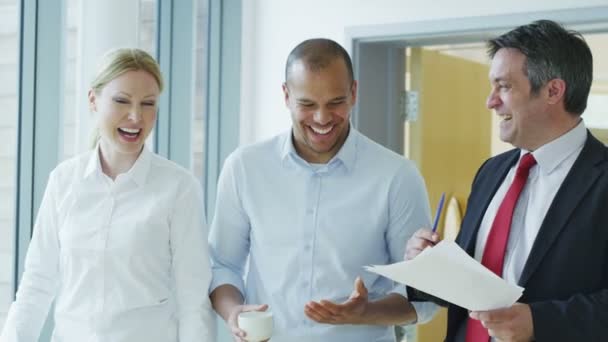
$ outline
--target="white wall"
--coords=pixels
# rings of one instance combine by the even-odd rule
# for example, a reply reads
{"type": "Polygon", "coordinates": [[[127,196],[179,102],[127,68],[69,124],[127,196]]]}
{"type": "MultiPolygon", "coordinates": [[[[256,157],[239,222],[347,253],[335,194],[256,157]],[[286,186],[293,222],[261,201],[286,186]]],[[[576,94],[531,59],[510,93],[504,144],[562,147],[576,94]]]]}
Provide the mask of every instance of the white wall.
{"type": "Polygon", "coordinates": [[[346,46],[345,37],[345,28],[355,26],[362,26],[478,16],[508,14],[535,11],[543,11],[608,5],[608,0],[521,0],[501,1],[475,0],[373,0],[245,0],[243,11],[242,83],[241,100],[241,143],[248,143],[269,137],[290,127],[290,118],[282,98],[281,86],[284,76],[284,66],[287,55],[296,44],[307,38],[320,37],[331,38],[346,46]]]}

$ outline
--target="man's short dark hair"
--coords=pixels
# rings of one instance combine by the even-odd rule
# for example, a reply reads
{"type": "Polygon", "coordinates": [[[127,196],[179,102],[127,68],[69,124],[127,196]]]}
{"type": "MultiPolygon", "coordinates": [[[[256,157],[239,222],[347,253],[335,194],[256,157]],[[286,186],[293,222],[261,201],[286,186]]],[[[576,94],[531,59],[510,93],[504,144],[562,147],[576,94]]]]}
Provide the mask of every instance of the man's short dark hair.
{"type": "Polygon", "coordinates": [[[346,67],[351,83],[354,79],[352,63],[351,59],[346,50],[339,44],[332,40],[323,38],[316,38],[303,41],[294,48],[290,53],[288,57],[285,69],[285,81],[288,81],[293,63],[297,61],[302,61],[307,68],[312,71],[318,71],[324,69],[337,58],[342,59],[346,67]]]}
{"type": "Polygon", "coordinates": [[[564,80],[566,84],[565,101],[565,108],[569,113],[582,114],[586,108],[593,76],[593,67],[592,54],[589,47],[580,33],[567,30],[558,23],[548,20],[539,20],[527,25],[520,26],[509,32],[488,41],[488,54],[492,59],[501,48],[510,48],[517,49],[527,57],[524,66],[524,72],[530,81],[532,94],[536,94],[549,80],[557,78],[564,80]]]}

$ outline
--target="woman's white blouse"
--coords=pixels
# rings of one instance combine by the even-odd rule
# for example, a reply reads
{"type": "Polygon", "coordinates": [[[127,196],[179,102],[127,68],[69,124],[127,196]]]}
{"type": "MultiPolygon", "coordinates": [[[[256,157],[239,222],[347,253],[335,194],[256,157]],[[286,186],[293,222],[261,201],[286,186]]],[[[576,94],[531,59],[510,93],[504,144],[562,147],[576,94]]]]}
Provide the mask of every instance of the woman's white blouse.
{"type": "Polygon", "coordinates": [[[208,255],[207,236],[201,186],[187,170],[145,149],[129,172],[120,175],[113,181],[102,173],[97,149],[62,163],[51,173],[36,222],[16,300],[11,306],[1,340],[9,342],[33,342],[37,340],[54,298],[55,302],[53,342],[99,341],[128,342],[215,341],[215,320],[207,294],[211,276],[208,255]]]}

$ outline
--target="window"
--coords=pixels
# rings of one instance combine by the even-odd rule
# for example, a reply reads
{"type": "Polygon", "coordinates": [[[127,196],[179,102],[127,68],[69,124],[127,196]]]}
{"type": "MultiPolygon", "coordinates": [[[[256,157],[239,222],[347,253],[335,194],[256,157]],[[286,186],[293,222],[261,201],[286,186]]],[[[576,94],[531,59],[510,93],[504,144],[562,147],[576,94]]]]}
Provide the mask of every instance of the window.
{"type": "Polygon", "coordinates": [[[76,80],[78,41],[78,20],[79,0],[65,0],[66,17],[65,22],[64,55],[65,61],[63,69],[64,77],[63,120],[63,124],[64,134],[62,134],[63,142],[63,153],[60,157],[61,160],[67,159],[72,156],[78,153],[76,141],[76,136],[78,120],[77,109],[77,79],[76,80]]]}
{"type": "Polygon", "coordinates": [[[3,111],[0,115],[0,261],[0,331],[4,324],[9,306],[13,299],[14,260],[15,242],[15,202],[16,180],[17,130],[18,104],[17,87],[19,39],[19,0],[0,0],[0,107],[3,111]]]}
{"type": "Polygon", "coordinates": [[[207,66],[207,59],[208,53],[207,49],[208,31],[208,0],[198,0],[196,4],[196,14],[194,26],[195,44],[194,48],[195,52],[194,59],[194,92],[193,97],[194,101],[193,108],[191,135],[191,169],[200,182],[204,184],[204,161],[205,141],[204,139],[205,125],[207,66]]]}

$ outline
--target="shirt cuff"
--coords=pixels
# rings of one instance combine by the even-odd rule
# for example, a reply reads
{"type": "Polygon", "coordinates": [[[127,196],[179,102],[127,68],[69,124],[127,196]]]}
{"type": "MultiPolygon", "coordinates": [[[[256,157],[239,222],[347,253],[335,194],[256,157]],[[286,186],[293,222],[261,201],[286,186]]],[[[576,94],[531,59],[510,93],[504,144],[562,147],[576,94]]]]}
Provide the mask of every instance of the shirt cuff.
{"type": "Polygon", "coordinates": [[[433,318],[437,312],[438,307],[436,303],[430,302],[419,302],[413,301],[415,302],[411,302],[416,312],[417,316],[417,320],[414,324],[421,324],[426,323],[433,319],[433,318]]]}
{"type": "Polygon", "coordinates": [[[398,284],[397,284],[388,292],[391,294],[398,294],[406,298],[408,298],[406,286],[398,284]]]}
{"type": "MultiPolygon", "coordinates": [[[[411,324],[419,324],[426,323],[433,319],[439,307],[438,305],[432,302],[410,302],[416,311],[417,320],[411,324]]],[[[396,293],[401,295],[406,298],[408,298],[407,293],[407,287],[404,285],[396,285],[390,293],[396,293]]]]}
{"type": "MultiPolygon", "coordinates": [[[[417,317],[417,321],[412,324],[420,324],[429,322],[435,315],[439,306],[432,302],[420,301],[410,301],[416,312],[417,317]]],[[[396,285],[390,293],[396,293],[408,298],[407,289],[406,285],[396,285]]]]}
{"type": "Polygon", "coordinates": [[[219,286],[228,284],[232,285],[238,289],[245,298],[245,288],[243,278],[239,275],[229,269],[212,267],[212,279],[209,290],[209,293],[213,292],[219,286]]]}

